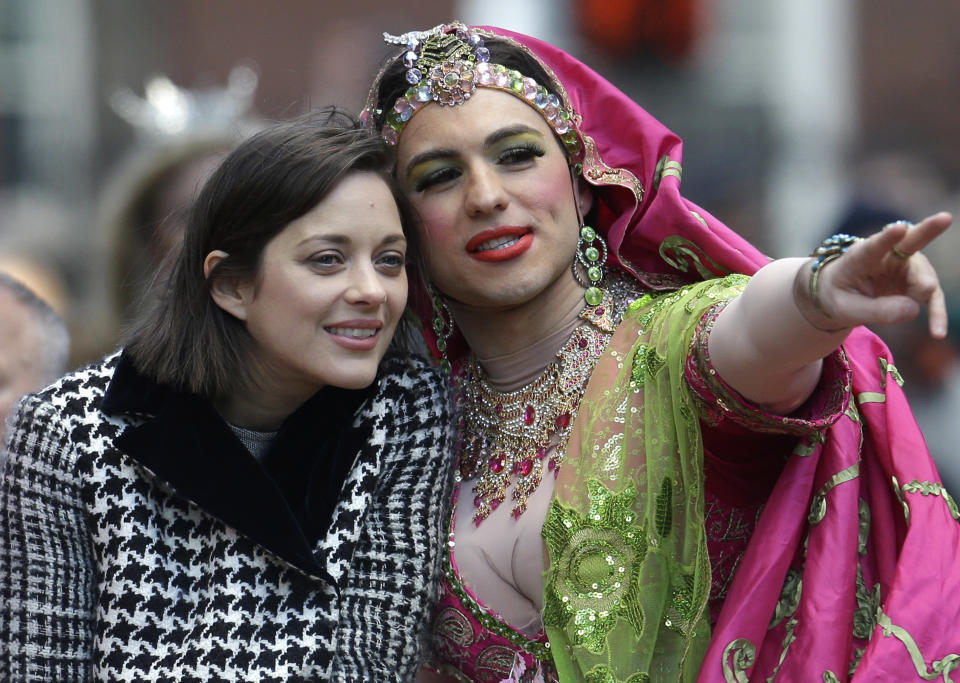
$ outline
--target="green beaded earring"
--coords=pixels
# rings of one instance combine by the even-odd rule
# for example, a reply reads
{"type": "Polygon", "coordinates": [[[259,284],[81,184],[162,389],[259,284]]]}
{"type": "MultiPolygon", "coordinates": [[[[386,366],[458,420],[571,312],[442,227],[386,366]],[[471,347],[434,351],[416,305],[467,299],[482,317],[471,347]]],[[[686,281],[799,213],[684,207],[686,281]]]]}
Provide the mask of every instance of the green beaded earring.
{"type": "Polygon", "coordinates": [[[584,298],[587,304],[591,306],[596,306],[600,304],[603,298],[603,291],[599,285],[603,279],[604,275],[603,267],[607,257],[607,246],[602,237],[590,226],[582,226],[580,232],[576,256],[572,266],[573,274],[578,283],[585,287],[584,298]],[[577,267],[577,263],[581,264],[586,272],[587,280],[585,281],[577,267]]]}
{"type": "Polygon", "coordinates": [[[433,311],[432,327],[435,337],[437,348],[441,355],[440,371],[448,377],[451,373],[451,365],[447,357],[447,342],[454,332],[454,320],[449,308],[432,287],[429,287],[433,311]]]}

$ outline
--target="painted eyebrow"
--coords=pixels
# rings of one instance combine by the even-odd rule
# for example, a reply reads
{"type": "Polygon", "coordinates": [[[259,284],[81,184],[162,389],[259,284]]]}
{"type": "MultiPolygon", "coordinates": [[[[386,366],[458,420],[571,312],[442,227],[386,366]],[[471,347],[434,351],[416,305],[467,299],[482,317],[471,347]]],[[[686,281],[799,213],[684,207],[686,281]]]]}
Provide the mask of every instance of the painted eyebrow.
{"type": "MultiPolygon", "coordinates": [[[[483,146],[487,147],[509,137],[521,134],[532,134],[542,139],[543,135],[538,129],[522,124],[512,125],[498,129],[487,136],[483,142],[483,146]]],[[[446,148],[437,148],[419,154],[412,158],[406,167],[405,173],[407,178],[417,165],[436,159],[456,156],[457,151],[446,148]]]]}

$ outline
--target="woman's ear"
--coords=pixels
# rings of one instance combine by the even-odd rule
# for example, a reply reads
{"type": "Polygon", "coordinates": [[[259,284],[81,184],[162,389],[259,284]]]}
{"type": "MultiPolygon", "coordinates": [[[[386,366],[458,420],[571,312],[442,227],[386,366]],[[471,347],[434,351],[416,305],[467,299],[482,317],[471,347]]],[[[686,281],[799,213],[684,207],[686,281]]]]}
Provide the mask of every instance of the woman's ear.
{"type": "Polygon", "coordinates": [[[576,181],[577,195],[576,200],[578,204],[579,212],[581,217],[585,217],[592,208],[594,197],[592,186],[582,177],[578,177],[576,181]]]}
{"type": "MultiPolygon", "coordinates": [[[[236,278],[219,276],[213,279],[210,286],[210,295],[214,302],[222,309],[240,320],[246,320],[247,312],[246,308],[250,298],[251,291],[236,278]]],[[[203,269],[205,278],[209,279],[216,266],[229,256],[226,252],[219,250],[213,250],[204,258],[203,269]]]]}

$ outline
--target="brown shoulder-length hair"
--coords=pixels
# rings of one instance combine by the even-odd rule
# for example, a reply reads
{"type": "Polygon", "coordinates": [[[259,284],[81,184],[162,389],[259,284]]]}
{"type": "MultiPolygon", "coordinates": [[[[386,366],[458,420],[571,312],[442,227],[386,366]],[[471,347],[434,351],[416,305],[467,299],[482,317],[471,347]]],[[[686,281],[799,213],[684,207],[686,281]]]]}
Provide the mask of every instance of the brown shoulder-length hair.
{"type": "Polygon", "coordinates": [[[240,386],[250,386],[252,340],[243,322],[220,308],[211,297],[212,284],[218,277],[249,281],[257,277],[264,249],[273,237],[324,200],[344,177],[355,172],[375,172],[388,184],[396,201],[411,256],[417,251],[412,209],[389,172],[393,160],[383,141],[344,111],[329,107],[268,128],[242,143],[226,157],[204,185],[190,213],[183,241],[170,277],[149,293],[124,347],[137,369],[153,381],[210,398],[221,397],[240,386]],[[218,249],[229,254],[204,278],[203,266],[206,255],[218,249]]]}

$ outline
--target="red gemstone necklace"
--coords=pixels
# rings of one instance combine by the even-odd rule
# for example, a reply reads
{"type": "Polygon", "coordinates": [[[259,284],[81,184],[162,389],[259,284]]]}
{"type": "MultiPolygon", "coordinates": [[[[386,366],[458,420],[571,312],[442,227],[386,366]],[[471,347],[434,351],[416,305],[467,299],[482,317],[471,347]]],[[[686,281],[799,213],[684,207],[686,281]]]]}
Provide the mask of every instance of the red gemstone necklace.
{"type": "Polygon", "coordinates": [[[475,358],[468,361],[461,376],[459,401],[461,420],[460,476],[462,480],[476,479],[473,522],[479,526],[505,499],[507,490],[513,481],[513,518],[518,519],[526,509],[528,498],[542,481],[544,465],[556,477],[564,457],[570,430],[588,379],[611,337],[615,324],[610,317],[612,300],[606,297],[599,305],[586,307],[579,316],[591,324],[577,327],[549,365],[533,382],[515,391],[502,392],[493,387],[486,373],[475,358]],[[556,447],[547,459],[552,444],[556,447]]]}

